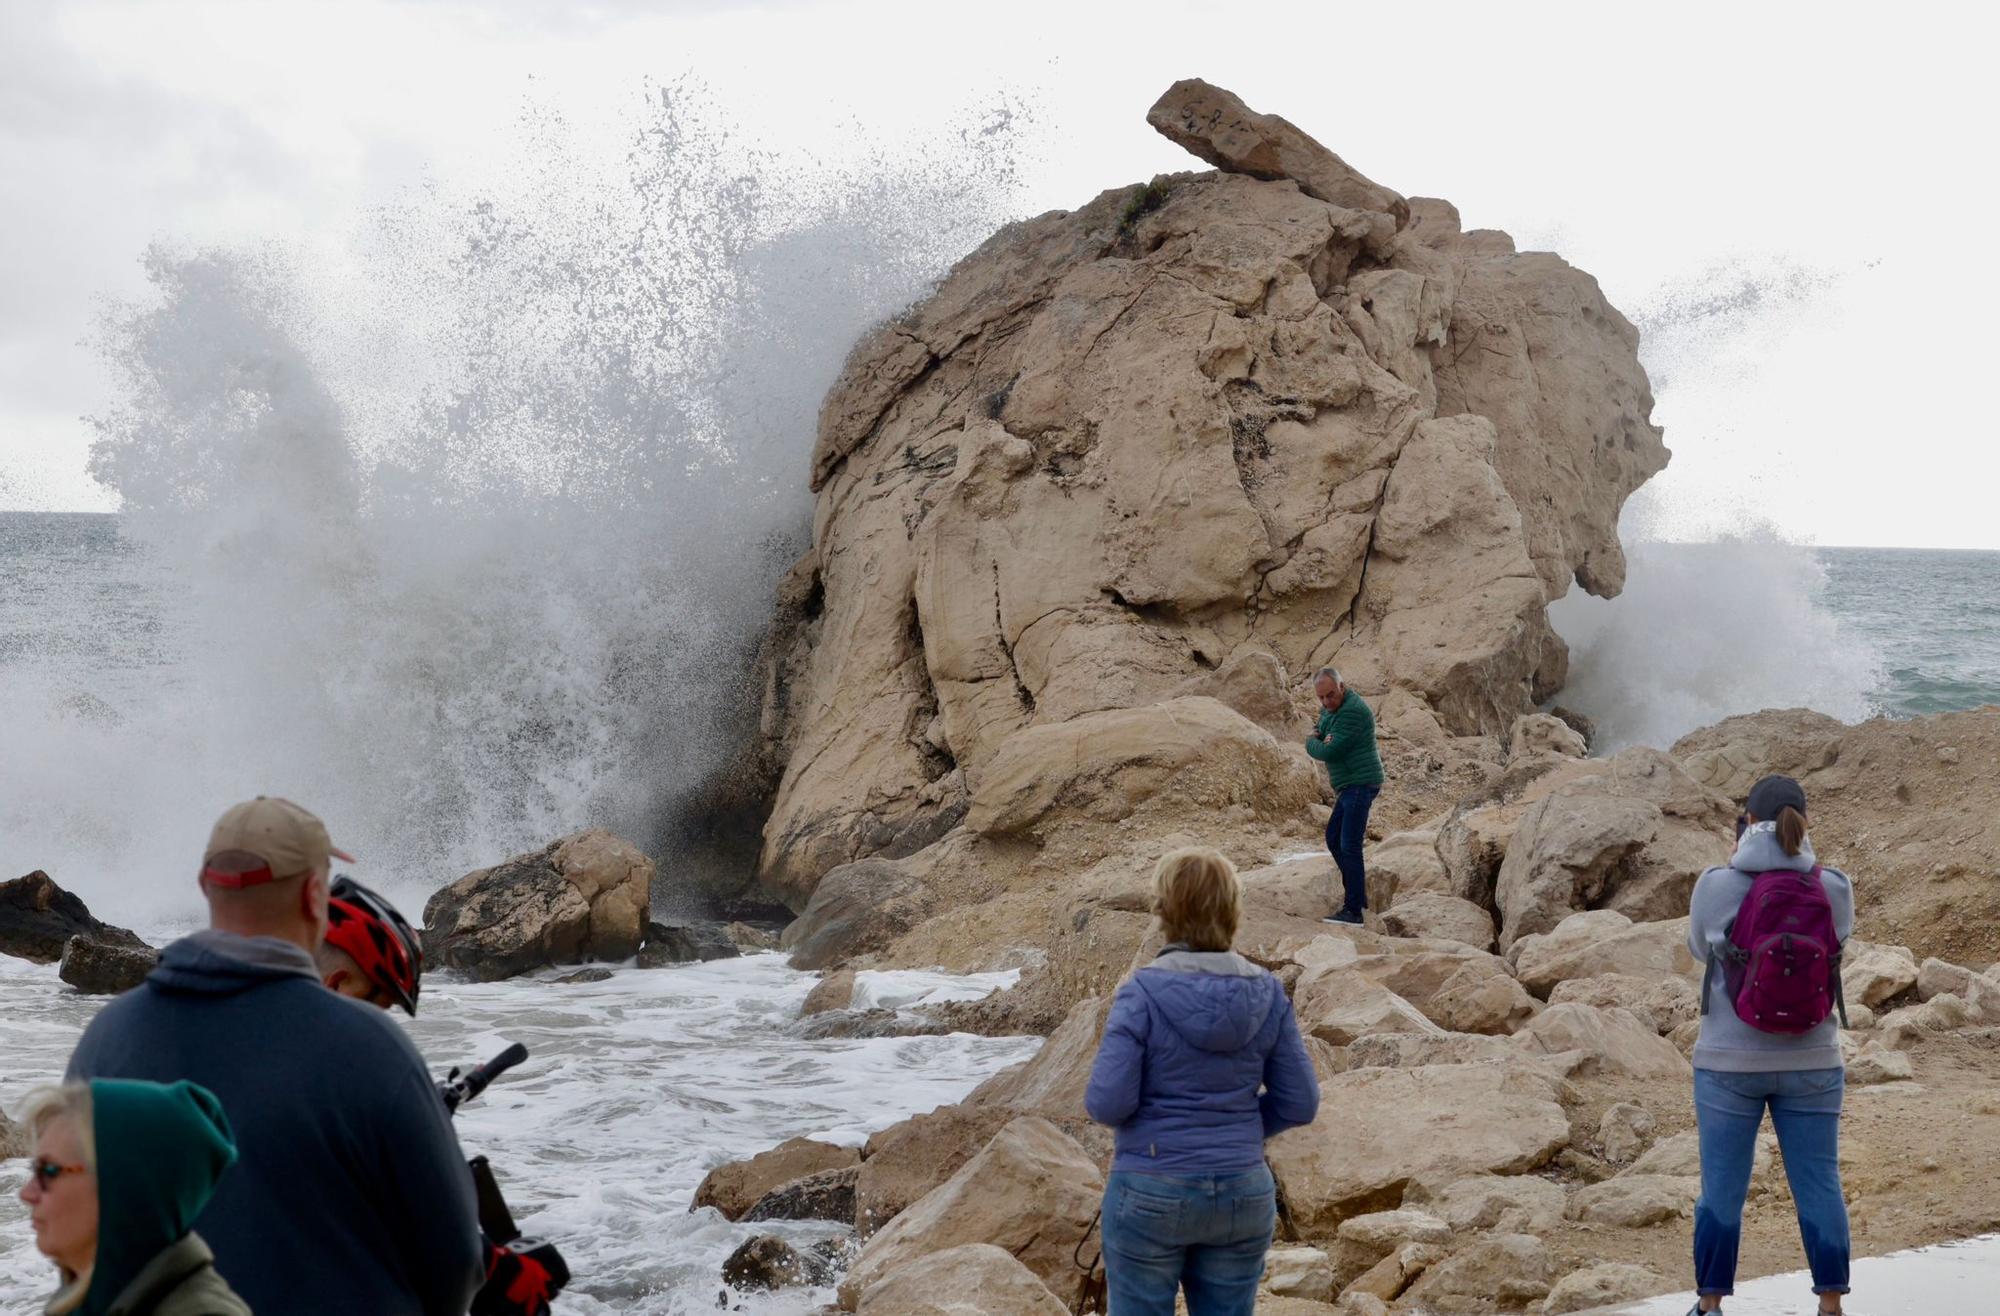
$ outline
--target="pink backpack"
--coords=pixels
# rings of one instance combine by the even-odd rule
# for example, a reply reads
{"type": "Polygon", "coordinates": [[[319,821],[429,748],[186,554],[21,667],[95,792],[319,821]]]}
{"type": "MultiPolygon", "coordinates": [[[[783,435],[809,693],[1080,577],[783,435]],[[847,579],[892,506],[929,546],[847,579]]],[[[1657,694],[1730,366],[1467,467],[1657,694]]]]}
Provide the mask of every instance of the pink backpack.
{"type": "MultiPolygon", "coordinates": [[[[1725,961],[1725,978],[1737,1015],[1754,1028],[1783,1035],[1810,1032],[1838,1009],[1843,1027],[1847,1023],[1840,979],[1841,944],[1836,933],[1832,908],[1816,866],[1809,874],[1776,868],[1756,875],[1731,928],[1727,945],[1718,947],[1714,957],[1725,961]]],[[[1705,982],[1702,1009],[1708,1007],[1705,982]]]]}

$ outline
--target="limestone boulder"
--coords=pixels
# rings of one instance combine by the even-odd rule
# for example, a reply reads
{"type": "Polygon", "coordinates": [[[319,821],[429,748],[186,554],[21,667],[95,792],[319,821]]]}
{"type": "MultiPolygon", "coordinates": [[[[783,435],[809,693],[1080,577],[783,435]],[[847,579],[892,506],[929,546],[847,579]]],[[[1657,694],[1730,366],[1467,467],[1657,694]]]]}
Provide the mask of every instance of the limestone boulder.
{"type": "Polygon", "coordinates": [[[129,990],[143,982],[159,961],[159,953],[149,946],[134,947],[78,934],[71,938],[65,948],[59,970],[60,979],[82,992],[92,994],[115,994],[129,990]]]}
{"type": "Polygon", "coordinates": [[[779,1220],[827,1220],[850,1226],[856,1217],[856,1189],[859,1173],[859,1166],[848,1166],[808,1175],[773,1189],[757,1199],[738,1219],[746,1223],[779,1220]]]}
{"type": "Polygon", "coordinates": [[[1918,1000],[1925,1003],[1936,996],[1948,993],[1969,1001],[2000,992],[2000,978],[1933,957],[1925,959],[1919,967],[1916,988],[1918,1000]]]}
{"type": "Polygon", "coordinates": [[[1507,751],[1510,760],[1546,755],[1568,758],[1582,758],[1588,754],[1586,738],[1566,722],[1552,714],[1534,713],[1517,717],[1508,732],[1507,751]]]}
{"type": "Polygon", "coordinates": [[[1569,1217],[1583,1223],[1635,1228],[1691,1217],[1700,1189],[1700,1178],[1631,1173],[1579,1188],[1570,1196],[1569,1217]]]}
{"type": "Polygon", "coordinates": [[[1410,1069],[1375,1068],[1319,1073],[1323,1110],[1341,1112],[1341,1117],[1282,1134],[1267,1143],[1268,1158],[1280,1182],[1296,1227],[1308,1237],[1325,1237],[1349,1217],[1396,1207],[1410,1182],[1489,1173],[1521,1173],[1544,1164],[1569,1142],[1569,1124],[1550,1081],[1524,1069],[1489,1065],[1444,1065],[1410,1069]]]}
{"type": "Polygon", "coordinates": [[[1344,1288],[1398,1249],[1408,1243],[1443,1244],[1452,1238],[1451,1230],[1443,1220],[1425,1211],[1413,1209],[1398,1209],[1352,1217],[1342,1222],[1337,1232],[1335,1249],[1331,1261],[1331,1276],[1337,1286],[1344,1288]]]}
{"type": "Polygon", "coordinates": [[[951,1178],[1018,1114],[1002,1106],[982,1107],[945,1106],[894,1124],[869,1136],[856,1183],[855,1227],[859,1237],[867,1238],[909,1206],[951,1178]]]}
{"type": "Polygon", "coordinates": [[[1478,904],[1433,890],[1419,890],[1402,898],[1382,916],[1381,929],[1391,936],[1432,938],[1458,941],[1483,951],[1492,950],[1496,928],[1491,914],[1478,904]]]}
{"type": "Polygon", "coordinates": [[[1656,1123],[1654,1116],[1642,1106],[1626,1101],[1609,1106],[1600,1119],[1598,1141],[1603,1158],[1613,1164],[1627,1164],[1635,1160],[1650,1142],[1656,1123]]]}
{"type": "Polygon", "coordinates": [[[1022,730],[1004,740],[987,764],[967,776],[973,790],[965,825],[981,836],[1035,836],[1052,816],[1113,824],[1131,815],[1139,805],[1165,792],[1192,807],[1245,809],[1272,818],[1299,815],[1317,799],[1317,784],[1299,753],[1221,702],[1206,697],[1185,697],[1136,708],[1108,710],[1022,730]]]}
{"type": "Polygon", "coordinates": [[[1641,1266],[1618,1262],[1600,1262],[1569,1273],[1556,1282],[1540,1310],[1547,1316],[1559,1316],[1647,1297],[1665,1290],[1670,1286],[1654,1272],[1641,1266]]]}
{"type": "Polygon", "coordinates": [[[1466,1064],[1518,1065],[1524,1062],[1523,1053],[1502,1035],[1444,1032],[1436,1035],[1411,1033],[1375,1034],[1359,1038],[1345,1048],[1344,1061],[1348,1069],[1359,1069],[1374,1067],[1412,1069],[1433,1065],[1466,1064]]]}
{"type": "Polygon", "coordinates": [[[1404,998],[1348,966],[1306,970],[1294,989],[1294,1006],[1302,1032],[1334,1046],[1345,1046],[1361,1037],[1387,1033],[1408,1033],[1440,1037],[1444,1031],[1404,998]]]}
{"type": "Polygon", "coordinates": [[[1559,982],[1550,990],[1548,1000],[1551,1005],[1573,1002],[1605,1008],[1624,1008],[1645,1021],[1664,1036],[1682,1025],[1699,1019],[1699,987],[1685,977],[1646,977],[1618,972],[1559,982]]]}
{"type": "Polygon", "coordinates": [[[1387,214],[1395,219],[1389,231],[1409,221],[1409,203],[1396,193],[1369,180],[1322,145],[1279,116],[1254,112],[1232,93],[1196,78],[1176,82],[1147,113],[1147,121],[1167,138],[1211,164],[1228,171],[1268,180],[1290,179],[1306,194],[1338,206],[1387,214]]]}
{"type": "Polygon", "coordinates": [[[538,851],[516,856],[495,867],[472,872],[435,893],[425,905],[423,940],[428,960],[483,981],[506,978],[543,966],[634,957],[643,943],[656,865],[635,847],[607,831],[592,828],[564,838],[538,851]]]}
{"type": "Polygon", "coordinates": [[[735,1221],[773,1190],[821,1172],[844,1170],[861,1164],[859,1150],[804,1138],[793,1138],[745,1160],[726,1163],[710,1170],[697,1187],[690,1205],[690,1211],[712,1206],[726,1218],[735,1221]]]}
{"type": "Polygon", "coordinates": [[[1027,1115],[1012,1121],[951,1178],[901,1213],[869,1239],[839,1288],[841,1307],[852,1311],[869,1287],[922,1258],[967,1243],[990,1243],[1009,1253],[1037,1277],[1067,1307],[1075,1306],[1084,1278],[1073,1257],[1100,1205],[1105,1182],[1093,1158],[1048,1121],[1027,1115]]]}
{"type": "Polygon", "coordinates": [[[784,929],[780,947],[789,953],[792,968],[817,969],[835,966],[857,956],[882,950],[938,907],[937,894],[924,880],[921,868],[906,861],[872,859],[846,864],[829,872],[815,886],[803,913],[784,929]]]}
{"type": "Polygon", "coordinates": [[[1408,1292],[1410,1302],[1444,1310],[1462,1309],[1469,1303],[1479,1303],[1482,1310],[1523,1311],[1547,1297],[1554,1277],[1546,1246],[1538,1237],[1522,1234],[1504,1234],[1481,1239],[1455,1252],[1447,1260],[1429,1266],[1408,1292]]]}
{"type": "Polygon", "coordinates": [[[1698,981],[1701,969],[1687,948],[1688,921],[1685,917],[1657,922],[1636,923],[1616,910],[1596,910],[1571,915],[1549,933],[1521,938],[1510,950],[1507,957],[1523,985],[1539,996],[1547,997],[1560,982],[1613,974],[1653,979],[1683,977],[1698,981]]]}
{"type": "MultiPolygon", "coordinates": [[[[1365,850],[1369,906],[1372,910],[1387,910],[1420,894],[1455,896],[1449,876],[1437,851],[1437,830],[1426,828],[1395,833],[1365,850]]],[[[1394,935],[1410,935],[1388,929],[1394,935]]]]}
{"type": "Polygon", "coordinates": [[[1684,915],[1694,882],[1704,868],[1727,857],[1734,808],[1728,800],[1702,786],[1664,752],[1636,746],[1610,759],[1606,770],[1559,786],[1527,811],[1511,839],[1497,878],[1495,897],[1501,916],[1499,940],[1504,949],[1523,936],[1549,932],[1576,910],[1611,907],[1640,922],[1684,915]]]}
{"type": "Polygon", "coordinates": [[[1607,1009],[1574,1002],[1551,1006],[1523,1025],[1512,1040],[1532,1054],[1552,1055],[1578,1051],[1584,1056],[1581,1071],[1638,1078],[1649,1077],[1692,1078],[1691,1065],[1672,1044],[1661,1037],[1650,1024],[1622,1009],[1607,1009]]]}
{"type": "Polygon", "coordinates": [[[1985,1022],[1985,1017],[1980,1010],[1955,995],[1943,993],[1928,1001],[1892,1010],[1879,1020],[1877,1027],[1883,1045],[1892,1049],[1901,1049],[1920,1044],[1938,1035],[1953,1032],[1985,1022]]]}
{"type": "Polygon", "coordinates": [[[985,1242],[972,1242],[934,1252],[881,1277],[859,1294],[855,1309],[863,1316],[1066,1316],[1070,1309],[1030,1270],[1009,1251],[985,1242]]]}
{"type": "Polygon", "coordinates": [[[1837,760],[1839,739],[1848,728],[1835,718],[1805,709],[1771,710],[1732,717],[1684,736],[1671,747],[1671,754],[1706,787],[1739,802],[1759,778],[1772,773],[1800,776],[1831,765],[1837,760]]]}
{"type": "Polygon", "coordinates": [[[1567,1195],[1562,1185],[1536,1176],[1478,1175],[1452,1181],[1440,1190],[1427,1191],[1414,1184],[1411,1190],[1426,1210],[1443,1219],[1456,1233],[1480,1232],[1545,1234],[1557,1228],[1566,1217],[1567,1195]]]}
{"type": "Polygon", "coordinates": [[[1843,993],[1848,1002],[1875,1007],[1918,986],[1920,967],[1909,947],[1881,945],[1850,939],[1843,948],[1841,967],[1843,993]]]}
{"type": "Polygon", "coordinates": [[[816,1249],[801,1251],[777,1235],[759,1235],[745,1241],[722,1264],[722,1277],[726,1285],[740,1292],[765,1292],[787,1288],[831,1283],[834,1270],[831,1258],[816,1249]]]}
{"type": "Polygon", "coordinates": [[[1459,968],[1438,990],[1427,997],[1420,1007],[1432,1021],[1453,1032],[1497,1035],[1511,1034],[1543,1008],[1514,977],[1498,968],[1476,961],[1459,968]]]}
{"type": "Polygon", "coordinates": [[[1266,735],[1283,714],[1268,672],[1205,680],[1248,653],[1268,655],[1293,682],[1336,654],[1366,698],[1396,702],[1398,728],[1433,718],[1440,735],[1500,735],[1561,683],[1568,658],[1544,611],[1574,580],[1607,596],[1623,586],[1618,507],[1665,462],[1633,330],[1585,273],[1489,232],[1465,233],[1445,202],[1407,203],[1294,130],[1212,88],[1180,86],[1154,116],[1223,171],[1164,177],[1005,228],[956,266],[928,298],[859,342],[822,406],[811,466],[814,547],[785,583],[785,633],[766,672],[761,742],[783,767],[764,834],[759,879],[798,909],[823,873],[859,858],[913,856],[963,822],[979,836],[1046,840],[1069,824],[1094,835],[1153,800],[1277,817],[1312,775],[1292,740],[1281,742],[1287,778],[1236,728],[1201,762],[1185,762],[1156,710],[1208,699],[1266,735]]]}
{"type": "Polygon", "coordinates": [[[1342,1307],[1352,1303],[1352,1310],[1373,1310],[1364,1303],[1382,1304],[1382,1310],[1402,1296],[1429,1266],[1445,1259],[1450,1250],[1442,1243],[1409,1242],[1400,1246],[1346,1286],[1341,1296],[1342,1307]]]}
{"type": "Polygon", "coordinates": [[[1914,1067],[1907,1053],[1876,1044],[1872,1044],[1860,1049],[1846,1060],[1846,1083],[1852,1087],[1872,1086],[1886,1083],[1912,1080],[1915,1075],[1914,1067]]]}
{"type": "Polygon", "coordinates": [[[847,1010],[852,1005],[856,986],[855,970],[842,969],[824,974],[809,992],[801,1006],[801,1016],[806,1017],[829,1012],[847,1010]]]}
{"type": "Polygon", "coordinates": [[[44,964],[60,962],[72,938],[79,937],[98,945],[141,951],[150,949],[142,939],[128,930],[105,924],[93,916],[80,898],[58,886],[45,872],[38,870],[0,884],[0,953],[44,964]]]}
{"type": "Polygon", "coordinates": [[[1331,1260],[1326,1250],[1310,1247],[1278,1247],[1266,1254],[1262,1287],[1265,1292],[1282,1297],[1292,1297],[1320,1303],[1331,1303],[1337,1287],[1331,1260]]]}
{"type": "Polygon", "coordinates": [[[1082,1102],[1113,1000],[1109,995],[1080,1002],[1029,1061],[988,1078],[964,1102],[970,1107],[999,1107],[1034,1112],[1059,1121],[1089,1119],[1082,1102]]]}

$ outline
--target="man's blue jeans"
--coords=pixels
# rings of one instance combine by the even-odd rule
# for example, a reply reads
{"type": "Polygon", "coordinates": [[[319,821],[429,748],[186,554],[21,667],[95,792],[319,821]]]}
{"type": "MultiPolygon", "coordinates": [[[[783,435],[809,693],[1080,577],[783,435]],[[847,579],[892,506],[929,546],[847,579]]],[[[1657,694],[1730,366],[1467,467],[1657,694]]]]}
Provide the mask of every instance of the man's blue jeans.
{"type": "Polygon", "coordinates": [[[1178,1177],[1114,1171],[1107,1180],[1101,1222],[1110,1316],[1174,1316],[1176,1289],[1185,1287],[1189,1316],[1251,1316],[1276,1220],[1274,1181],[1267,1166],[1227,1176],[1178,1177]]]}
{"type": "Polygon", "coordinates": [[[1344,891],[1344,903],[1341,912],[1362,913],[1368,907],[1363,855],[1369,813],[1381,787],[1372,785],[1350,785],[1339,789],[1326,831],[1326,843],[1341,875],[1344,891]]]}
{"type": "Polygon", "coordinates": [[[1701,1164],[1701,1189],[1694,1224],[1694,1257],[1698,1292],[1705,1295],[1727,1295],[1733,1291],[1744,1205],[1752,1175],[1755,1145],[1765,1108],[1769,1107],[1794,1200],[1815,1293],[1849,1292],[1850,1231],[1838,1166],[1838,1127],[1844,1089],[1844,1070],[1832,1068],[1801,1071],[1742,1073],[1697,1069],[1694,1084],[1701,1164]]]}

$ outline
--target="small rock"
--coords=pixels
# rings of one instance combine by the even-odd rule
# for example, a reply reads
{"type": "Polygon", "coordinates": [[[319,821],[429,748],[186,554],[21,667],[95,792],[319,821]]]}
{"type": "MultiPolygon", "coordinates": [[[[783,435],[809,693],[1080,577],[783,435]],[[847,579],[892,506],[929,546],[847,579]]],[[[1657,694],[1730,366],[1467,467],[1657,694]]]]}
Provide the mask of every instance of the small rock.
{"type": "Polygon", "coordinates": [[[941,1036],[953,1031],[944,1022],[919,1013],[880,1008],[859,1011],[843,1010],[808,1016],[786,1027],[785,1033],[802,1040],[853,1039],[923,1036],[941,1036]]]}
{"type": "Polygon", "coordinates": [[[808,994],[801,1007],[801,1016],[810,1016],[830,1011],[848,1009],[852,1001],[856,980],[854,970],[842,969],[822,976],[808,994]]]}
{"type": "Polygon", "coordinates": [[[1699,1177],[1629,1174],[1579,1189],[1571,1198],[1570,1217],[1581,1222],[1636,1228],[1689,1216],[1699,1192],[1699,1177]]]}
{"type": "Polygon", "coordinates": [[[1402,1245],[1344,1288],[1343,1299],[1355,1294],[1371,1296],[1384,1303],[1393,1302],[1421,1276],[1427,1267],[1446,1258],[1447,1249],[1438,1244],[1413,1242],[1402,1245]]]}
{"type": "Polygon", "coordinates": [[[1940,746],[1935,753],[1939,762],[1946,764],[1957,764],[1960,760],[1960,752],[1955,746],[1940,746]]]}
{"type": "Polygon", "coordinates": [[[1498,1233],[1547,1233],[1559,1227],[1566,1216],[1566,1190],[1559,1184],[1533,1176],[1501,1176],[1483,1175],[1459,1180],[1430,1196],[1425,1205],[1456,1231],[1488,1231],[1498,1233]]]}
{"type": "Polygon", "coordinates": [[[1500,1310],[1520,1310],[1526,1303],[1541,1299],[1550,1291],[1552,1275],[1546,1247],[1541,1239],[1528,1235],[1500,1235],[1475,1242],[1443,1262],[1431,1265],[1413,1287],[1410,1295],[1416,1305],[1446,1310],[1465,1310],[1469,1302],[1490,1303],[1500,1310]]]}
{"type": "Polygon", "coordinates": [[[746,1160],[725,1163],[710,1171],[697,1187],[689,1210],[712,1206],[730,1220],[737,1220],[772,1189],[827,1170],[858,1166],[861,1160],[859,1150],[804,1138],[793,1138],[746,1160]]]}
{"type": "Polygon", "coordinates": [[[1868,1047],[1847,1062],[1846,1081],[1851,1086],[1859,1087],[1914,1079],[1914,1069],[1908,1054],[1876,1045],[1868,1047]]]}
{"type": "Polygon", "coordinates": [[[1351,1290],[1342,1294],[1334,1309],[1341,1316],[1390,1316],[1390,1308],[1382,1299],[1372,1294],[1355,1290],[1351,1290]]]}
{"type": "Polygon", "coordinates": [[[1655,1125],[1655,1119],[1649,1111],[1632,1103],[1619,1103],[1607,1109],[1600,1122],[1599,1141],[1605,1159],[1613,1164],[1628,1164],[1646,1148],[1655,1125]]]}
{"type": "Polygon", "coordinates": [[[601,982],[611,979],[614,975],[610,969],[601,967],[588,967],[551,980],[557,985],[574,985],[601,982]]]}
{"type": "Polygon", "coordinates": [[[1542,1308],[1543,1316],[1556,1316],[1651,1296],[1667,1287],[1660,1277],[1643,1267],[1622,1263],[1608,1262],[1594,1265],[1571,1273],[1555,1284],[1542,1308]]]}
{"type": "Polygon", "coordinates": [[[1266,1255],[1263,1288],[1274,1295],[1300,1298],[1330,1304],[1334,1295],[1334,1275],[1330,1258],[1325,1251],[1310,1247],[1275,1248],[1266,1255]]]}
{"type": "Polygon", "coordinates": [[[80,935],[71,937],[65,948],[59,972],[60,979],[84,993],[97,994],[117,994],[138,986],[158,963],[159,953],[149,946],[131,947],[80,935]]]}
{"type": "Polygon", "coordinates": [[[11,1120],[4,1110],[0,1110],[0,1161],[26,1156],[31,1148],[25,1130],[11,1120]]]}
{"type": "Polygon", "coordinates": [[[810,1252],[800,1253],[784,1240],[775,1236],[764,1235],[747,1240],[722,1265],[722,1279],[734,1289],[749,1291],[767,1291],[787,1287],[829,1284],[833,1278],[832,1266],[823,1258],[810,1252]]]}
{"type": "Polygon", "coordinates": [[[725,930],[727,936],[741,951],[773,951],[779,948],[779,933],[756,927],[740,921],[731,921],[725,930]]]}
{"type": "Polygon", "coordinates": [[[689,962],[701,962],[738,957],[742,952],[729,937],[724,926],[713,922],[668,923],[648,922],[645,941],[638,953],[637,965],[642,968],[654,968],[689,962]]]}

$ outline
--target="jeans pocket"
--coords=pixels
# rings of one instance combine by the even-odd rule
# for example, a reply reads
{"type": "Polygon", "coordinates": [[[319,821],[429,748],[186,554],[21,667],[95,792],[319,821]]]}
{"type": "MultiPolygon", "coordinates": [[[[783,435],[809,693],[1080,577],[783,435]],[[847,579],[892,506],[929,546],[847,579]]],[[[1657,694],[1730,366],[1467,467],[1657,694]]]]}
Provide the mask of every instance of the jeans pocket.
{"type": "Polygon", "coordinates": [[[1177,1198],[1156,1195],[1126,1186],[1120,1193],[1117,1209],[1118,1216],[1123,1221],[1153,1229],[1170,1229],[1178,1225],[1182,1212],[1183,1202],[1177,1198]]]}

